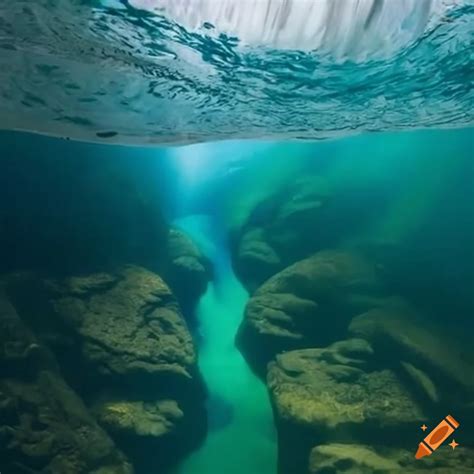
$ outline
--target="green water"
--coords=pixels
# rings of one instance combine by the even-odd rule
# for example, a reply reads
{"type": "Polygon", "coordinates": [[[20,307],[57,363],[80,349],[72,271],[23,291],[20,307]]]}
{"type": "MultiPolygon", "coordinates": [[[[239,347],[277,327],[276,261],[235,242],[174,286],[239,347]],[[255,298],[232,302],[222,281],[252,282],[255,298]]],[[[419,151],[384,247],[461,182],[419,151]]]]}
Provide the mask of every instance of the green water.
{"type": "Polygon", "coordinates": [[[206,219],[189,217],[176,224],[190,234],[214,263],[214,279],[209,285],[206,293],[201,299],[197,312],[201,336],[199,355],[199,365],[210,394],[209,410],[210,430],[204,444],[184,461],[178,470],[178,474],[272,474],[276,472],[276,443],[271,408],[266,388],[262,382],[252,372],[235,346],[234,339],[243,314],[248,295],[233,273],[227,249],[224,242],[206,224],[206,219]]]}

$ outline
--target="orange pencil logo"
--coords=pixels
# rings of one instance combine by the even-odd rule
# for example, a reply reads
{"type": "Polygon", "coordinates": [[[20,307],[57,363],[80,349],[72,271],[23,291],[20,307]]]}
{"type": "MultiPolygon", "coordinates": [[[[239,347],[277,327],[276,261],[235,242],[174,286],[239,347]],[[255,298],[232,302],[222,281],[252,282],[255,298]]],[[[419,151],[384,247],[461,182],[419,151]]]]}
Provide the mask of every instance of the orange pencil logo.
{"type": "Polygon", "coordinates": [[[433,453],[459,426],[459,423],[450,415],[449,415],[439,423],[424,439],[419,445],[415,455],[416,459],[420,459],[433,453]]]}

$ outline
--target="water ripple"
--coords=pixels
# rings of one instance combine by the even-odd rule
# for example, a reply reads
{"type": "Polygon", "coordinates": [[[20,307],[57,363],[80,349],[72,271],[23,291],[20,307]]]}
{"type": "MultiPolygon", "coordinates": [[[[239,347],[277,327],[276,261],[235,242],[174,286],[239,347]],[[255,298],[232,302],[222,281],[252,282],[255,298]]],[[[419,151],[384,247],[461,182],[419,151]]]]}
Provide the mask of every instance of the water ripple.
{"type": "Polygon", "coordinates": [[[84,0],[17,0],[0,4],[0,128],[26,130],[84,140],[142,144],[172,144],[233,138],[292,139],[323,139],[362,132],[437,127],[465,127],[473,124],[473,71],[474,6],[469,0],[447,11],[436,25],[389,57],[341,60],[324,51],[279,49],[261,45],[244,45],[236,38],[218,32],[209,23],[196,30],[190,30],[166,17],[133,8],[124,2],[111,7],[84,0]]]}

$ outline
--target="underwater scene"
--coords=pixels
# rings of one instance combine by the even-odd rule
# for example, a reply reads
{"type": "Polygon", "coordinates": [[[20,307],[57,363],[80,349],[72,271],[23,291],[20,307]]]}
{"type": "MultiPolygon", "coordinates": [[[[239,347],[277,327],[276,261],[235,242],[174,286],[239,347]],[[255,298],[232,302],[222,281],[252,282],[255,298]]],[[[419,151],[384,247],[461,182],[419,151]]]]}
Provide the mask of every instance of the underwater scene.
{"type": "Polygon", "coordinates": [[[469,0],[20,0],[0,3],[0,474],[473,474],[474,459],[474,3],[469,0]]]}

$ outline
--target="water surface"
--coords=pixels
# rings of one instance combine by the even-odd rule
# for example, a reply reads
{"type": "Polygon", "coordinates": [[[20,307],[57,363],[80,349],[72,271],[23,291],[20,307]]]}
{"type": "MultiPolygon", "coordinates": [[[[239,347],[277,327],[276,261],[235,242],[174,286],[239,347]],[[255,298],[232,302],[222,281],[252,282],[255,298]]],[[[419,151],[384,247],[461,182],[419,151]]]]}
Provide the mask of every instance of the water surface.
{"type": "MultiPolygon", "coordinates": [[[[471,0],[437,0],[382,2],[383,8],[376,8],[375,2],[324,2],[321,12],[311,7],[312,2],[291,0],[292,15],[283,23],[283,14],[276,8],[268,13],[275,20],[269,24],[261,8],[255,13],[241,5],[231,14],[224,8],[213,11],[205,1],[191,4],[134,0],[134,6],[149,6],[147,10],[134,8],[125,1],[86,2],[78,0],[20,0],[0,4],[0,128],[27,130],[84,140],[140,144],[175,144],[233,138],[280,139],[320,139],[364,132],[438,127],[463,127],[473,123],[473,98],[472,77],[474,6],[471,0]],[[340,20],[348,37],[340,38],[340,20]]],[[[233,3],[226,0],[222,5],[231,7],[233,3]]]]}

